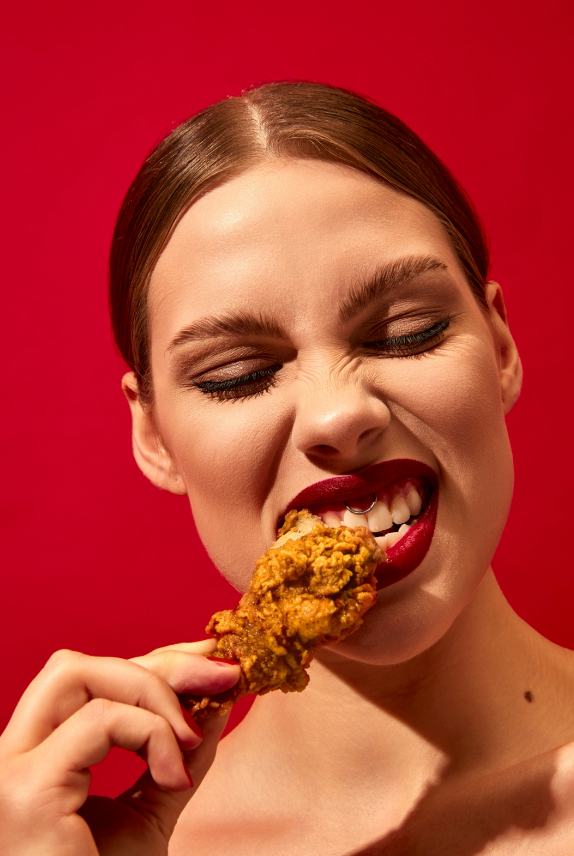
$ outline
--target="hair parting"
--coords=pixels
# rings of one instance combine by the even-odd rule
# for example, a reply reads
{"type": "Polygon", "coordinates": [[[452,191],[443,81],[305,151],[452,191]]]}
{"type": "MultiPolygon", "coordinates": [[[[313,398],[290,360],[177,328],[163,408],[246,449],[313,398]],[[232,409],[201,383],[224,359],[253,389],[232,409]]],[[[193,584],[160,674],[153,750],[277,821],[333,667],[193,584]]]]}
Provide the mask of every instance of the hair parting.
{"type": "Polygon", "coordinates": [[[438,217],[447,233],[478,304],[486,309],[485,288],[489,267],[489,249],[483,228],[471,201],[445,165],[401,120],[361,95],[329,85],[305,82],[275,82],[255,88],[210,106],[173,130],[149,155],[130,186],[118,216],[111,247],[109,303],[114,337],[119,351],[138,379],[139,398],[146,407],[152,404],[153,390],[150,365],[147,296],[152,271],[176,226],[191,205],[203,195],[264,160],[304,158],[335,162],[353,167],[420,201],[438,217]]]}

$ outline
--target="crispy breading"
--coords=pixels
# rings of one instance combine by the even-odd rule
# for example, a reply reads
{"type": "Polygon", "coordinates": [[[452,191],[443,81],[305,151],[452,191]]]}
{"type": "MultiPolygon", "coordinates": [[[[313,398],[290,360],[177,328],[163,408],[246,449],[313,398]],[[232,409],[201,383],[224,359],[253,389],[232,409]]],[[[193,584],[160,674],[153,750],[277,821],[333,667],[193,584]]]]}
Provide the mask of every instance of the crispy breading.
{"type": "Polygon", "coordinates": [[[375,568],[385,557],[369,530],[363,527],[353,529],[343,526],[331,529],[307,510],[288,512],[277,541],[257,563],[249,587],[235,610],[226,610],[214,614],[205,630],[217,638],[217,648],[212,656],[238,660],[241,667],[240,681],[230,690],[213,697],[187,697],[187,703],[192,703],[191,711],[197,720],[213,714],[227,712],[235,701],[247,694],[263,694],[276,689],[286,692],[302,691],[310,680],[306,671],[318,646],[337,642],[356,630],[362,622],[362,616],[376,601],[375,568]]]}

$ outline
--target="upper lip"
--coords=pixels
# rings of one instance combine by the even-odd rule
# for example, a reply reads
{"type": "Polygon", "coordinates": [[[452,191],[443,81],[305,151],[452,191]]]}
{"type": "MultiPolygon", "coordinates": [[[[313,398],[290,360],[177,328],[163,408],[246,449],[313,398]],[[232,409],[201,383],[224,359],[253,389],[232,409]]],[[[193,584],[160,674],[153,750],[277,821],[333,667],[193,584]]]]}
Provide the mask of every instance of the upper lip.
{"type": "Polygon", "coordinates": [[[420,461],[412,459],[394,459],[376,464],[369,467],[359,473],[339,476],[317,482],[304,489],[292,499],[286,508],[282,516],[292,509],[301,509],[319,503],[347,501],[378,492],[396,480],[411,477],[420,477],[428,480],[433,490],[437,487],[437,476],[432,468],[420,461]]]}

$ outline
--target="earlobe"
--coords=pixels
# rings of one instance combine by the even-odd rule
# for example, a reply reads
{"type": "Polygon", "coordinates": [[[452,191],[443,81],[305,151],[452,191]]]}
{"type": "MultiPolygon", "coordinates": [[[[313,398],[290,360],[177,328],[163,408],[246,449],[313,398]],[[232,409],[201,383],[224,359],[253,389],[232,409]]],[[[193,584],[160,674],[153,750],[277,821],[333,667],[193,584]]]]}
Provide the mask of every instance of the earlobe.
{"type": "Polygon", "coordinates": [[[515,343],[509,329],[505,304],[501,288],[498,283],[491,281],[486,284],[486,295],[495,342],[497,349],[503,408],[505,415],[509,413],[519,397],[522,385],[523,374],[521,360],[515,343]]]}
{"type": "Polygon", "coordinates": [[[157,428],[152,410],[144,408],[138,396],[138,383],[134,373],[129,371],[122,379],[122,388],[129,404],[132,416],[132,446],[135,459],[141,471],[155,486],[179,495],[186,495],[186,488],[173,459],[162,440],[157,428]]]}

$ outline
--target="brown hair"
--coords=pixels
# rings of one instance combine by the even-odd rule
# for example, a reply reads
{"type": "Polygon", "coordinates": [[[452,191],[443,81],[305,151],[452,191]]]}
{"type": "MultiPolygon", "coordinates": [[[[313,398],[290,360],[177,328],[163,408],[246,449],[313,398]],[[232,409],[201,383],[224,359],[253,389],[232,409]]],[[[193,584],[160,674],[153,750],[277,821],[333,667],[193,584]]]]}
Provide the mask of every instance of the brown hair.
{"type": "Polygon", "coordinates": [[[489,251],[481,223],[467,195],[441,160],[403,122],[374,103],[350,91],[322,84],[302,82],[270,83],[215,104],[184,122],[166,137],[149,156],[135,178],[120,209],[111,247],[109,300],[114,336],[121,354],[137,376],[142,403],[152,402],[147,315],[147,289],[155,264],[184,212],[202,195],[259,162],[274,157],[307,158],[338,162],[354,167],[410,195],[432,210],[443,224],[478,303],[486,309],[484,286],[488,275],[489,251]]]}

